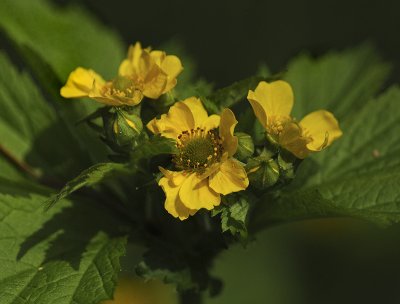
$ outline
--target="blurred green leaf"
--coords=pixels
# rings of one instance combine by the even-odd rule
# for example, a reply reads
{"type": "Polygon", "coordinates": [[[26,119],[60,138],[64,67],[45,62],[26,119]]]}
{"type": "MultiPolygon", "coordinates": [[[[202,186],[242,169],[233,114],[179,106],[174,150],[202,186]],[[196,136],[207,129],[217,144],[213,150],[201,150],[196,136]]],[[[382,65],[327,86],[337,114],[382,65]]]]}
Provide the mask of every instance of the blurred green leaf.
{"type": "MultiPolygon", "coordinates": [[[[37,175],[61,180],[68,178],[79,172],[84,164],[90,162],[73,139],[65,134],[66,125],[57,118],[57,114],[46,102],[41,93],[35,86],[31,77],[24,72],[18,72],[4,54],[0,53],[0,144],[2,148],[2,162],[10,162],[11,158],[17,163],[39,169],[37,175]],[[64,140],[58,140],[62,134],[64,140]],[[5,158],[6,153],[9,157],[5,158]]],[[[0,170],[0,176],[9,176],[10,171],[16,172],[15,167],[8,165],[8,171],[0,170]]]]}
{"type": "Polygon", "coordinates": [[[0,26],[6,33],[8,37],[18,45],[29,47],[49,64],[59,79],[65,81],[70,72],[79,66],[93,69],[106,78],[113,78],[125,53],[125,48],[116,34],[102,25],[94,18],[75,6],[59,8],[47,0],[26,1],[22,0],[3,0],[0,4],[0,26]]]}
{"type": "Polygon", "coordinates": [[[50,98],[50,102],[57,111],[58,118],[66,124],[65,131],[77,142],[76,146],[81,148],[81,154],[91,158],[91,163],[105,161],[107,153],[105,147],[86,125],[76,127],[75,123],[99,107],[98,103],[91,101],[84,102],[66,101],[59,96],[59,90],[66,81],[69,73],[79,66],[95,70],[106,79],[114,77],[124,56],[125,49],[118,35],[100,24],[96,19],[76,6],[71,6],[59,8],[47,0],[30,1],[18,0],[14,1],[7,0],[0,2],[0,27],[6,34],[20,56],[28,65],[41,86],[46,92],[50,98]]]}
{"type": "Polygon", "coordinates": [[[345,117],[351,112],[356,111],[368,100],[381,90],[384,83],[390,71],[390,66],[382,60],[373,47],[367,44],[355,48],[349,49],[342,52],[331,52],[319,58],[315,59],[305,53],[293,59],[288,65],[288,71],[285,75],[284,79],[292,85],[294,91],[295,101],[294,109],[292,115],[298,119],[300,119],[310,112],[323,108],[333,112],[336,117],[340,120],[345,117]]]}
{"type": "Polygon", "coordinates": [[[118,224],[108,211],[100,205],[86,201],[74,203],[64,200],[49,212],[43,213],[42,202],[49,194],[47,190],[36,186],[32,186],[4,181],[0,181],[0,185],[6,184],[6,189],[0,189],[11,194],[0,194],[0,256],[2,262],[0,266],[0,291],[2,304],[21,303],[56,303],[63,304],[78,303],[97,304],[102,300],[111,298],[117,279],[117,274],[120,269],[119,258],[124,254],[126,241],[125,237],[118,237],[118,224]]]}

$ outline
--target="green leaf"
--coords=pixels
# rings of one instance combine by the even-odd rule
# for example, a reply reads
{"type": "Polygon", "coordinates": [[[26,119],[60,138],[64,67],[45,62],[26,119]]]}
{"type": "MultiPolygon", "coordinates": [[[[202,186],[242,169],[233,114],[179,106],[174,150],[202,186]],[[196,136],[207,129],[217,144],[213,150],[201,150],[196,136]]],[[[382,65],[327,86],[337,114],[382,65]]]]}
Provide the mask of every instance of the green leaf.
{"type": "Polygon", "coordinates": [[[165,268],[159,268],[153,269],[146,264],[146,262],[142,261],[137,265],[136,269],[136,273],[141,277],[146,280],[154,280],[156,279],[162,281],[167,284],[174,284],[178,289],[180,291],[195,289],[198,289],[198,285],[193,282],[191,274],[190,269],[186,268],[179,270],[172,271],[171,269],[165,268]]]}
{"type": "Polygon", "coordinates": [[[65,198],[74,192],[84,187],[89,187],[97,184],[114,175],[118,172],[127,172],[125,165],[116,163],[99,163],[85,170],[78,176],[72,180],[67,183],[60,192],[53,196],[45,202],[45,209],[47,210],[53,206],[59,201],[65,198]]]}
{"type": "Polygon", "coordinates": [[[332,52],[319,58],[315,59],[306,54],[302,54],[291,61],[288,65],[288,71],[284,78],[287,81],[292,85],[294,91],[295,101],[293,116],[300,119],[310,112],[323,108],[333,112],[340,120],[351,112],[356,111],[369,99],[375,95],[382,87],[389,73],[390,69],[389,65],[383,62],[374,49],[368,45],[361,45],[361,46],[341,52],[332,52]]]}
{"type": "Polygon", "coordinates": [[[105,78],[110,78],[114,77],[125,52],[124,48],[119,37],[81,9],[75,6],[71,7],[58,8],[49,1],[45,0],[30,1],[20,0],[3,0],[0,5],[0,26],[17,45],[23,45],[29,47],[49,64],[59,78],[64,81],[72,70],[79,66],[94,69],[105,78]]]}
{"type": "Polygon", "coordinates": [[[234,236],[238,236],[243,240],[247,238],[247,222],[248,214],[250,206],[248,200],[243,197],[232,196],[228,199],[227,203],[222,205],[218,208],[213,211],[213,216],[220,214],[221,218],[221,226],[222,232],[228,231],[234,236]]]}
{"type": "MultiPolygon", "coordinates": [[[[40,92],[35,86],[31,77],[24,72],[17,71],[4,54],[0,52],[0,144],[3,152],[2,162],[8,162],[12,159],[23,167],[41,168],[36,175],[59,180],[73,176],[82,169],[89,161],[77,146],[75,141],[65,134],[65,124],[57,118],[57,114],[47,103],[40,92]],[[57,140],[62,135],[64,140],[57,140]],[[9,157],[5,158],[6,153],[9,157]]],[[[15,167],[8,165],[8,171],[0,170],[0,176],[7,176],[10,171],[16,172],[15,167]]]]}
{"type": "Polygon", "coordinates": [[[102,25],[90,15],[76,6],[71,6],[60,8],[56,7],[49,0],[43,0],[28,2],[21,0],[12,1],[6,0],[0,3],[0,26],[12,42],[18,54],[29,67],[41,86],[50,98],[51,105],[57,109],[58,119],[65,123],[64,132],[75,141],[75,149],[79,148],[82,156],[91,159],[83,168],[97,162],[105,161],[107,156],[105,145],[96,137],[88,126],[84,125],[76,127],[75,123],[98,108],[99,104],[94,101],[79,102],[62,99],[59,94],[60,87],[65,83],[70,72],[79,66],[95,70],[106,79],[110,79],[116,75],[120,63],[124,56],[125,48],[120,39],[116,34],[102,25]],[[10,16],[18,15],[17,19],[10,16]]]}
{"type": "Polygon", "coordinates": [[[0,285],[1,303],[7,304],[26,303],[48,303],[69,304],[74,303],[97,304],[101,301],[112,297],[120,268],[119,259],[125,252],[126,238],[117,236],[118,232],[116,228],[119,225],[106,209],[97,203],[81,202],[74,203],[64,200],[48,212],[43,214],[42,201],[49,195],[47,189],[8,182],[5,189],[12,194],[0,194],[0,255],[2,263],[0,265],[0,285]]]}
{"type": "Polygon", "coordinates": [[[139,161],[145,159],[149,159],[155,156],[165,154],[172,154],[176,153],[176,144],[174,140],[156,135],[149,138],[140,142],[138,146],[134,150],[131,155],[131,162],[135,167],[139,161]]]}
{"type": "Polygon", "coordinates": [[[228,108],[233,106],[242,100],[247,96],[249,90],[255,88],[259,82],[267,79],[260,76],[254,76],[243,80],[238,81],[227,87],[217,90],[213,94],[209,95],[205,98],[204,104],[208,111],[212,113],[218,113],[224,108],[228,108]]]}
{"type": "Polygon", "coordinates": [[[343,137],[326,150],[303,162],[300,167],[296,178],[297,182],[293,187],[292,191],[285,193],[280,198],[267,196],[260,210],[254,214],[257,224],[292,220],[325,216],[352,216],[372,221],[380,225],[385,225],[400,222],[400,157],[400,144],[398,140],[398,127],[400,123],[400,113],[397,108],[400,101],[400,90],[397,86],[390,89],[378,98],[369,101],[357,112],[348,116],[342,121],[343,137]]]}

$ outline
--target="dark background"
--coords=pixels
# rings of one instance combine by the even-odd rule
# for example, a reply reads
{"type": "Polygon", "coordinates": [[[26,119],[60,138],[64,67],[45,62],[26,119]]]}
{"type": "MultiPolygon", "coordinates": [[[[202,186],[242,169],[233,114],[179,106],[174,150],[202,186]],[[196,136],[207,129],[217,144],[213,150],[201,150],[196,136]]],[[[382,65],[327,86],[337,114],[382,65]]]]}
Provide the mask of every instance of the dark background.
{"type": "MultiPolygon", "coordinates": [[[[320,55],[330,50],[340,50],[367,41],[373,42],[385,60],[392,62],[394,67],[391,82],[400,82],[400,1],[330,1],[312,0],[290,1],[239,1],[217,0],[188,1],[178,0],[162,1],[56,0],[62,4],[77,3],[84,6],[106,24],[120,33],[127,45],[139,40],[145,45],[159,46],[172,38],[179,38],[197,62],[199,74],[208,80],[222,86],[254,74],[260,62],[266,62],[274,73],[284,69],[287,61],[298,53],[306,50],[314,55],[320,55]]],[[[361,222],[337,220],[323,220],[280,226],[264,232],[245,250],[238,247],[224,253],[216,263],[215,274],[224,278],[225,288],[222,296],[206,301],[210,304],[319,303],[400,303],[400,227],[393,227],[389,230],[381,230],[361,222]]]]}
{"type": "Polygon", "coordinates": [[[316,55],[322,54],[331,49],[341,49],[353,46],[367,40],[375,44],[385,59],[394,63],[395,67],[392,80],[398,81],[400,77],[400,41],[399,37],[400,23],[400,1],[390,0],[374,1],[306,0],[292,1],[270,0],[266,1],[258,0],[237,1],[233,0],[203,0],[199,1],[181,0],[136,1],[108,0],[56,0],[61,3],[77,3],[82,4],[96,15],[105,23],[119,31],[127,44],[140,40],[144,45],[157,46],[174,37],[180,38],[188,50],[198,62],[200,75],[221,86],[255,73],[260,62],[266,62],[274,72],[284,69],[288,60],[301,51],[306,50],[316,55]]]}

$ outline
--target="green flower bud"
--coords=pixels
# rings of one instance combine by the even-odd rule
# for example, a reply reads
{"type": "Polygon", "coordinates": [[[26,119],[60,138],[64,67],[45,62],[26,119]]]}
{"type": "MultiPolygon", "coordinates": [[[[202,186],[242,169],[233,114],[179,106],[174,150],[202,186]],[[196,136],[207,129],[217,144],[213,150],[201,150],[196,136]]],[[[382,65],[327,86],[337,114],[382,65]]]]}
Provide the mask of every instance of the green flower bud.
{"type": "Polygon", "coordinates": [[[262,190],[271,187],[276,184],[280,176],[280,172],[279,167],[275,160],[271,159],[267,160],[258,157],[250,160],[246,166],[246,171],[251,184],[256,188],[262,190]]]}
{"type": "Polygon", "coordinates": [[[110,147],[116,152],[125,152],[138,144],[136,141],[140,135],[143,129],[143,124],[140,118],[137,114],[121,110],[117,110],[113,113],[110,112],[103,116],[104,127],[106,136],[106,140],[110,147]]]}
{"type": "Polygon", "coordinates": [[[281,178],[282,180],[286,180],[288,181],[294,179],[295,175],[295,170],[300,162],[294,155],[289,152],[281,151],[283,152],[278,155],[278,157],[277,161],[280,168],[281,174],[281,178]]]}
{"type": "Polygon", "coordinates": [[[245,161],[254,154],[254,145],[252,137],[246,133],[238,132],[239,133],[235,133],[235,135],[238,139],[238,146],[237,151],[235,157],[241,161],[245,161]]]}

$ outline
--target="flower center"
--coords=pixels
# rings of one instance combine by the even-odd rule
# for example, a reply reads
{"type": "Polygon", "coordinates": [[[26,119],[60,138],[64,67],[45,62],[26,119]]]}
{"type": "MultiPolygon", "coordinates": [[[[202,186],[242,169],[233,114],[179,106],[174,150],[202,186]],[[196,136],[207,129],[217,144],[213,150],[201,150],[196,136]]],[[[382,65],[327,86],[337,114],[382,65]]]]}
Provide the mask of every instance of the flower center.
{"type": "Polygon", "coordinates": [[[284,124],[288,122],[290,119],[290,118],[283,116],[270,116],[269,118],[268,116],[267,131],[268,133],[274,136],[278,136],[277,137],[281,134],[284,129],[284,124]]]}
{"type": "Polygon", "coordinates": [[[174,156],[173,161],[179,169],[192,172],[203,172],[206,168],[219,161],[223,153],[222,141],[214,129],[207,132],[204,129],[198,128],[188,131],[184,131],[178,136],[177,145],[179,152],[174,156]]]}
{"type": "Polygon", "coordinates": [[[132,98],[137,97],[137,96],[142,94],[141,91],[141,86],[133,80],[127,77],[119,76],[115,79],[105,84],[102,91],[103,95],[107,95],[116,97],[127,98],[132,98]]]}

